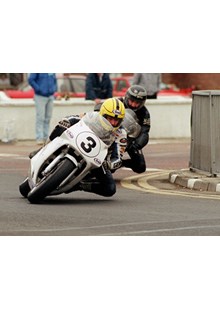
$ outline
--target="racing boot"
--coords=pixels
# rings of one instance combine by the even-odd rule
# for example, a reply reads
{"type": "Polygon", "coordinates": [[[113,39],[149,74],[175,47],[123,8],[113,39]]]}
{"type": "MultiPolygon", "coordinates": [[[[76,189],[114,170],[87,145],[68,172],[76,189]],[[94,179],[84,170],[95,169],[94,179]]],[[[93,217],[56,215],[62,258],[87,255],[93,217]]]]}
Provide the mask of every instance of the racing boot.
{"type": "Polygon", "coordinates": [[[66,192],[64,193],[69,193],[75,191],[83,191],[92,192],[92,184],[91,182],[81,181],[72,188],[66,192]]]}
{"type": "Polygon", "coordinates": [[[38,149],[33,151],[29,154],[29,158],[32,159],[42,148],[42,147],[38,149]]]}
{"type": "Polygon", "coordinates": [[[43,146],[36,150],[32,151],[29,155],[29,157],[30,159],[34,157],[44,146],[50,142],[52,141],[49,139],[47,139],[44,144],[43,146]]]}
{"type": "Polygon", "coordinates": [[[83,190],[80,181],[79,183],[73,186],[72,188],[65,192],[66,194],[74,191],[79,191],[83,190]]]}
{"type": "Polygon", "coordinates": [[[81,181],[79,187],[80,185],[80,190],[82,190],[88,192],[92,192],[92,183],[88,181],[81,181]]]}

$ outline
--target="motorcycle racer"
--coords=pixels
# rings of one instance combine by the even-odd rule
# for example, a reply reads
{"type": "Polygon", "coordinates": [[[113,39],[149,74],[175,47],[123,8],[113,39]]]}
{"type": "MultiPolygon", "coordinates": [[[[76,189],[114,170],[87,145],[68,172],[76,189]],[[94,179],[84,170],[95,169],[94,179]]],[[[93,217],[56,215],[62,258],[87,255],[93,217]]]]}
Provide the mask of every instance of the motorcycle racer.
{"type": "MultiPolygon", "coordinates": [[[[59,136],[68,128],[77,123],[81,119],[91,117],[93,113],[99,114],[105,118],[111,124],[110,128],[111,128],[110,134],[111,140],[111,144],[108,149],[108,153],[104,162],[101,167],[96,169],[92,170],[86,178],[69,191],[70,192],[78,190],[82,190],[88,192],[92,192],[96,194],[104,196],[109,197],[115,194],[116,190],[116,185],[111,172],[120,167],[122,163],[122,157],[127,145],[127,135],[125,129],[122,128],[121,125],[125,115],[125,108],[123,103],[119,99],[115,98],[111,98],[104,101],[101,108],[99,112],[93,111],[86,113],[82,115],[72,115],[62,118],[58,123],[50,134],[48,143],[54,139],[59,136]]],[[[29,155],[30,158],[34,156],[38,150],[29,155]]]]}
{"type": "Polygon", "coordinates": [[[126,137],[128,138],[126,151],[130,157],[129,159],[123,159],[122,166],[130,168],[137,173],[142,173],[146,171],[146,165],[144,156],[142,151],[143,147],[147,145],[149,140],[149,133],[151,124],[150,119],[150,114],[148,110],[145,106],[145,102],[147,97],[147,93],[144,87],[137,85],[131,85],[128,89],[124,97],[117,98],[124,103],[126,109],[130,109],[134,111],[137,117],[138,122],[141,127],[141,130],[139,134],[136,138],[126,137]]]}

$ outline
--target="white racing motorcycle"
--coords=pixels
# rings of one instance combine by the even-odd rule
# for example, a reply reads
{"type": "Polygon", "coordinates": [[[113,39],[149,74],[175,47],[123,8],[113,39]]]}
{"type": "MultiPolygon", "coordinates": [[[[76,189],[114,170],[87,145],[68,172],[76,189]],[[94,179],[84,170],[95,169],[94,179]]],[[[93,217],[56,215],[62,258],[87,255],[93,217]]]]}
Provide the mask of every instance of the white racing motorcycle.
{"type": "Polygon", "coordinates": [[[47,144],[34,155],[30,161],[30,166],[27,178],[20,184],[19,189],[20,193],[32,203],[38,203],[48,196],[71,192],[71,189],[86,177],[92,169],[99,168],[105,160],[108,150],[113,141],[112,138],[111,132],[113,128],[107,120],[98,113],[87,113],[79,122],[64,131],[61,136],[56,138],[47,144]]]}

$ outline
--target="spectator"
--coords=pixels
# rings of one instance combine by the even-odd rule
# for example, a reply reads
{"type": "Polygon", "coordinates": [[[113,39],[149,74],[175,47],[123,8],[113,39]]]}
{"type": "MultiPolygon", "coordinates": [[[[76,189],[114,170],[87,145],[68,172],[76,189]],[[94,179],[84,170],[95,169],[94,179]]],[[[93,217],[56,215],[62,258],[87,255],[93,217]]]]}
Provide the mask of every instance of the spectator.
{"type": "Polygon", "coordinates": [[[41,145],[44,144],[48,137],[50,120],[51,120],[53,107],[54,98],[54,94],[57,90],[57,81],[55,73],[31,73],[28,78],[28,82],[33,88],[35,93],[34,98],[36,110],[36,138],[37,144],[41,145]]]}
{"type": "MultiPolygon", "coordinates": [[[[101,105],[101,102],[105,99],[111,98],[112,96],[112,83],[110,77],[108,73],[90,73],[87,75],[86,82],[86,100],[91,100],[95,101],[95,106],[96,104],[99,109],[101,105]]],[[[96,106],[95,109],[96,111],[96,106]]]]}
{"type": "Polygon", "coordinates": [[[11,86],[17,87],[18,86],[23,82],[23,74],[21,73],[10,73],[9,76],[11,86]]]}
{"type": "Polygon", "coordinates": [[[8,74],[6,73],[0,73],[0,86],[5,87],[5,86],[9,86],[10,84],[10,79],[9,81],[8,74]]]}
{"type": "Polygon", "coordinates": [[[160,89],[161,78],[161,74],[159,73],[135,73],[133,79],[133,85],[138,85],[142,86],[146,89],[147,93],[147,99],[157,99],[157,95],[160,89]]]}

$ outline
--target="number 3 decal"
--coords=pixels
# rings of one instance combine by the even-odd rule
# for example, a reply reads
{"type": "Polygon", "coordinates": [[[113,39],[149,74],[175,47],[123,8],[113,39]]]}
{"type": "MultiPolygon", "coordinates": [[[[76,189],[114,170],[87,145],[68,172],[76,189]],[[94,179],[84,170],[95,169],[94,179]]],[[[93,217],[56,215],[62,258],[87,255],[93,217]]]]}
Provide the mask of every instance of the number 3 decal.
{"type": "Polygon", "coordinates": [[[76,143],[81,153],[88,157],[92,158],[95,157],[99,154],[101,146],[99,139],[96,136],[96,135],[91,132],[80,132],[76,139],[76,143]]]}
{"type": "Polygon", "coordinates": [[[87,139],[88,143],[82,142],[81,145],[82,149],[87,153],[89,153],[93,150],[92,149],[96,147],[96,143],[94,139],[90,136],[89,136],[85,139],[87,139]]]}

